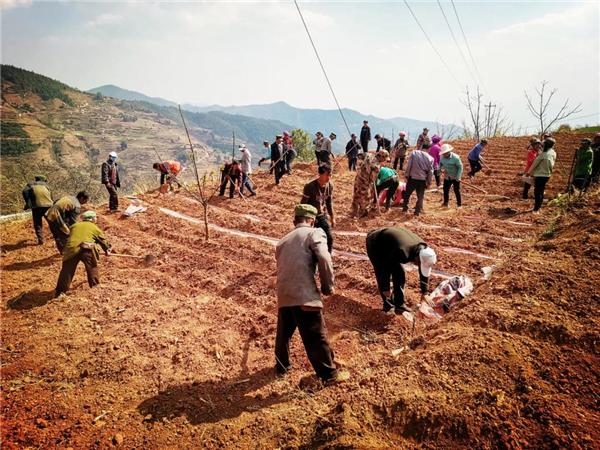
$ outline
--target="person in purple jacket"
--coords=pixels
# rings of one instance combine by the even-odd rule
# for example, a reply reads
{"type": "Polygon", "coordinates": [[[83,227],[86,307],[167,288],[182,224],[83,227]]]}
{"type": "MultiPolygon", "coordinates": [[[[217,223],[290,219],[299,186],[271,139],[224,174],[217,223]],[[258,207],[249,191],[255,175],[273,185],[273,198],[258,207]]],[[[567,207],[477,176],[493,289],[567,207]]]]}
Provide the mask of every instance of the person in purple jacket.
{"type": "Polygon", "coordinates": [[[440,161],[441,141],[441,137],[437,135],[433,135],[431,139],[432,144],[428,151],[429,155],[433,158],[434,162],[433,167],[433,171],[436,182],[436,188],[439,189],[440,187],[440,169],[439,165],[440,161]]]}

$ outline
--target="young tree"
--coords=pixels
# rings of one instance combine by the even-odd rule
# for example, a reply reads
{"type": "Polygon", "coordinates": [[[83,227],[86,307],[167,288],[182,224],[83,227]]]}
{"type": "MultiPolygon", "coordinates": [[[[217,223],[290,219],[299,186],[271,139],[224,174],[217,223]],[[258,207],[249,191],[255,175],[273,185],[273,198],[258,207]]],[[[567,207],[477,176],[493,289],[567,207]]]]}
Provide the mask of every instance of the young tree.
{"type": "Polygon", "coordinates": [[[553,89],[549,92],[545,89],[549,82],[544,80],[540,83],[540,88],[536,88],[537,97],[533,99],[525,90],[525,97],[527,101],[527,107],[531,114],[539,121],[540,129],[540,135],[547,133],[554,124],[582,111],[581,103],[573,107],[570,106],[568,97],[555,114],[551,114],[549,110],[551,102],[558,89],[553,89]]]}
{"type": "Polygon", "coordinates": [[[297,152],[297,160],[307,162],[313,161],[315,159],[315,155],[312,146],[312,141],[310,135],[305,131],[299,128],[292,130],[291,135],[294,143],[294,147],[297,152]]]}

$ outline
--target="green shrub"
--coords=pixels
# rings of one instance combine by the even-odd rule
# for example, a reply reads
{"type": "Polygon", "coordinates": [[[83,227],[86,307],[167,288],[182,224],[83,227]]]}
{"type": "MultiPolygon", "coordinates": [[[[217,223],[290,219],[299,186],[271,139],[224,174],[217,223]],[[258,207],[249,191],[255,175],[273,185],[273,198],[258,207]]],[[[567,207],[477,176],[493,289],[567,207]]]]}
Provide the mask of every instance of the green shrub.
{"type": "Polygon", "coordinates": [[[1,135],[2,139],[9,137],[14,138],[29,138],[28,132],[26,132],[21,124],[13,122],[2,122],[0,127],[1,135]]]}
{"type": "Polygon", "coordinates": [[[59,99],[70,106],[74,106],[73,100],[67,95],[65,91],[70,88],[66,85],[57,81],[36,73],[22,69],[9,65],[1,65],[1,77],[2,81],[7,81],[13,84],[16,90],[21,93],[31,92],[40,96],[45,101],[55,99],[59,99]]]}
{"type": "Polygon", "coordinates": [[[26,153],[30,153],[36,151],[40,144],[34,144],[28,139],[2,139],[0,145],[0,154],[4,156],[19,156],[26,153]]]}

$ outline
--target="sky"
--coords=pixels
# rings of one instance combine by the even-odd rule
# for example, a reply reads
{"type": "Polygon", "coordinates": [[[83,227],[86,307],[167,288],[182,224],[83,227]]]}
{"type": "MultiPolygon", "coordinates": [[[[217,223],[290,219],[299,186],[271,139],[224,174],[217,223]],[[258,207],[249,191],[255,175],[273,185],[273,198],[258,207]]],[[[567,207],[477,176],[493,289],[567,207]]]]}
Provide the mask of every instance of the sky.
{"type": "MultiPolygon", "coordinates": [[[[466,36],[467,50],[451,1],[407,1],[426,34],[420,29],[404,1],[299,1],[299,5],[341,106],[385,118],[406,117],[460,124],[468,114],[462,102],[467,85],[473,91],[479,84],[485,100],[501,106],[515,126],[532,127],[537,123],[527,110],[524,92],[534,93],[543,79],[556,90],[554,107],[567,100],[582,107],[572,124],[594,124],[600,122],[600,1],[453,1],[466,36]],[[442,10],[446,16],[458,44],[453,39],[442,10]]],[[[110,84],[183,103],[233,105],[258,104],[285,101],[297,107],[335,109],[335,104],[293,1],[119,2],[1,0],[1,61],[38,72],[83,90],[110,84]]]]}

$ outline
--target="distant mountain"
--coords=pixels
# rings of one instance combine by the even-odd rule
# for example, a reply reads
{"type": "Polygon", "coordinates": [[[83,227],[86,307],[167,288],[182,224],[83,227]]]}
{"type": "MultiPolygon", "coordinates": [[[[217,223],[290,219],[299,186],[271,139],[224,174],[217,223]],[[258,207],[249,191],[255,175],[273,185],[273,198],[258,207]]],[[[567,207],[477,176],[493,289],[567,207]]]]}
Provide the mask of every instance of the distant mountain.
{"type": "MultiPolygon", "coordinates": [[[[294,107],[282,101],[271,104],[265,104],[238,106],[224,106],[218,105],[200,106],[189,104],[182,104],[182,109],[192,112],[199,113],[219,112],[268,120],[275,120],[287,124],[286,129],[301,128],[313,135],[317,131],[321,131],[327,134],[334,131],[340,139],[337,143],[338,151],[348,137],[347,132],[338,110],[306,109],[294,107]]],[[[413,142],[425,126],[431,130],[430,134],[438,133],[447,136],[451,129],[456,133],[461,131],[461,127],[451,124],[443,124],[433,121],[427,121],[401,117],[385,119],[370,115],[363,114],[355,110],[346,108],[342,110],[351,132],[358,134],[362,126],[362,120],[368,120],[373,134],[379,133],[394,141],[399,131],[406,131],[413,142]]],[[[89,90],[90,93],[100,92],[104,95],[125,100],[138,100],[161,106],[176,106],[176,104],[165,99],[149,97],[143,94],[109,85],[89,90]]],[[[266,135],[263,139],[271,139],[272,135],[266,135]]]]}
{"type": "MultiPolygon", "coordinates": [[[[338,110],[308,109],[296,108],[284,102],[277,102],[272,104],[237,106],[228,106],[212,105],[204,107],[195,107],[195,111],[219,111],[245,115],[265,119],[277,119],[308,131],[312,134],[319,130],[327,134],[333,131],[341,138],[347,137],[347,132],[338,110]]],[[[400,117],[389,119],[384,119],[371,115],[366,115],[351,109],[343,108],[343,113],[351,132],[359,134],[363,120],[368,120],[373,134],[379,133],[389,138],[394,131],[392,138],[396,138],[399,131],[406,131],[413,142],[423,128],[427,127],[431,130],[430,134],[447,132],[451,127],[458,128],[454,125],[447,125],[432,121],[426,121],[400,117]]]]}
{"type": "Polygon", "coordinates": [[[85,91],[94,95],[99,92],[103,95],[123,100],[148,102],[160,106],[176,106],[178,105],[174,102],[157,97],[151,97],[141,93],[121,88],[114,85],[105,85],[85,91]]]}

